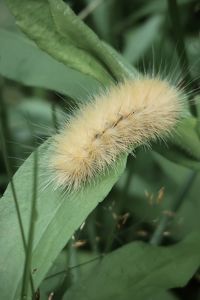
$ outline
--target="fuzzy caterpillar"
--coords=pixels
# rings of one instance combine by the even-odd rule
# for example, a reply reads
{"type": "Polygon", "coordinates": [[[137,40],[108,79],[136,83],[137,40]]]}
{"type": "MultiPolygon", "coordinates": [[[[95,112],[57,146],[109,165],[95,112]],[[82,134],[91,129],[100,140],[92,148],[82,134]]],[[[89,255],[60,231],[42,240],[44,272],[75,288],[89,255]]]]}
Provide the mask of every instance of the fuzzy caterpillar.
{"type": "Polygon", "coordinates": [[[54,187],[72,190],[78,190],[87,183],[92,181],[97,175],[105,172],[118,158],[121,154],[130,152],[139,145],[146,144],[151,141],[169,134],[180,117],[183,110],[182,92],[166,80],[146,76],[138,79],[125,81],[117,85],[111,87],[109,91],[97,96],[90,102],[81,107],[73,114],[60,131],[53,139],[53,147],[49,163],[53,176],[54,187]]]}

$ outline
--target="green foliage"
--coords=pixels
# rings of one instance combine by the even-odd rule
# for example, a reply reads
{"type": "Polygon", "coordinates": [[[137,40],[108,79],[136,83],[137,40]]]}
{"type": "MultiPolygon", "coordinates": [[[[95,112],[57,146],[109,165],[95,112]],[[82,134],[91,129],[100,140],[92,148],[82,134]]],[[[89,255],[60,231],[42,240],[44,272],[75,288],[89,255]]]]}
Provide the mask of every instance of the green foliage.
{"type": "MultiPolygon", "coordinates": [[[[99,179],[97,186],[89,186],[78,193],[74,193],[67,195],[57,191],[52,192],[52,186],[50,185],[44,189],[44,185],[45,179],[50,177],[47,167],[44,162],[48,163],[48,141],[37,151],[41,161],[39,163],[40,167],[38,171],[38,194],[36,206],[37,212],[37,216],[35,222],[35,231],[33,248],[31,269],[33,273],[34,286],[38,287],[54,260],[73,234],[76,229],[80,226],[88,215],[105,197],[124,169],[126,160],[124,159],[120,160],[113,170],[99,179]]],[[[0,288],[3,299],[19,299],[21,283],[23,272],[24,254],[23,245],[21,241],[21,234],[18,225],[18,220],[16,215],[11,187],[9,185],[1,201],[1,237],[0,241],[1,253],[0,263],[1,269],[1,275],[0,288]],[[6,269],[4,269],[4,262],[7,261],[6,269]],[[9,231],[9,240],[7,240],[7,235],[9,231]],[[10,282],[10,287],[7,283],[10,282]]],[[[28,234],[29,221],[31,213],[31,203],[32,195],[30,192],[32,185],[33,155],[31,155],[17,172],[14,177],[14,182],[20,209],[26,238],[28,234]]]]}
{"type": "Polygon", "coordinates": [[[96,78],[101,82],[106,82],[109,78],[109,76],[95,58],[91,55],[89,51],[87,53],[87,42],[96,37],[93,33],[89,31],[82,37],[82,32],[79,31],[81,27],[75,16],[68,6],[64,6],[64,12],[63,9],[63,5],[62,1],[42,1],[7,1],[16,17],[17,23],[23,31],[27,33],[30,38],[31,38],[44,50],[60,61],[84,73],[91,75],[96,78]],[[58,23],[58,14],[61,18],[60,22],[64,25],[64,18],[67,22],[64,28],[68,28],[68,38],[64,37],[65,33],[60,30],[60,23],[58,23]]]}
{"type": "Polygon", "coordinates": [[[164,149],[166,148],[156,146],[155,149],[163,155],[173,161],[190,168],[199,171],[200,167],[200,140],[199,136],[197,132],[197,127],[198,121],[195,117],[190,117],[181,122],[181,124],[176,128],[176,132],[173,135],[170,141],[170,149],[164,149]]]}
{"type": "Polygon", "coordinates": [[[138,28],[135,28],[128,31],[125,36],[125,45],[123,54],[124,56],[129,62],[134,63],[138,60],[138,58],[148,50],[150,45],[152,45],[152,44],[156,38],[159,31],[160,27],[163,22],[163,16],[156,15],[149,20],[145,22],[142,26],[138,26],[138,28]]]}
{"type": "Polygon", "coordinates": [[[38,44],[38,46],[60,61],[82,72],[92,76],[104,84],[111,80],[110,76],[106,70],[102,65],[101,59],[108,64],[114,75],[118,76],[118,78],[122,78],[124,72],[122,72],[123,68],[121,66],[106,49],[96,35],[78,19],[70,8],[61,1],[33,1],[28,3],[25,1],[7,1],[17,19],[17,23],[24,32],[38,44]]]}
{"type": "Polygon", "coordinates": [[[88,91],[95,93],[99,87],[99,83],[92,78],[74,70],[73,70],[57,61],[38,48],[29,40],[15,32],[11,32],[1,29],[0,32],[0,58],[1,56],[0,65],[0,71],[2,75],[10,79],[15,80],[29,86],[46,88],[63,94],[77,100],[81,101],[88,97],[88,91]]]}
{"type": "MultiPolygon", "coordinates": [[[[125,172],[126,158],[119,160],[112,170],[98,178],[96,185],[87,186],[78,193],[66,194],[53,190],[51,184],[44,189],[44,184],[50,177],[47,166],[48,162],[50,139],[37,148],[38,163],[36,209],[36,216],[32,219],[33,180],[36,170],[34,166],[34,152],[18,169],[13,179],[27,244],[30,220],[35,225],[35,229],[31,254],[31,275],[35,291],[40,288],[40,300],[48,299],[50,292],[54,293],[53,300],[78,299],[152,299],[167,300],[184,299],[169,289],[184,287],[196,272],[200,264],[200,242],[198,234],[200,224],[199,219],[200,208],[198,193],[200,178],[198,173],[200,166],[199,109],[198,103],[196,116],[188,115],[178,126],[166,144],[159,142],[152,146],[153,150],[136,149],[136,158],[129,157],[125,172]],[[152,246],[149,242],[161,228],[157,245],[161,240],[162,246],[152,246]],[[79,249],[79,244],[83,245],[86,250],[79,249]],[[84,221],[86,226],[79,228],[84,221]]],[[[197,1],[182,0],[178,1],[180,23],[185,39],[184,55],[195,68],[191,68],[177,55],[172,38],[175,26],[169,19],[167,1],[154,0],[148,1],[100,1],[94,11],[89,12],[93,1],[87,0],[74,2],[57,0],[7,0],[7,4],[15,17],[17,24],[30,40],[17,31],[15,27],[10,30],[0,29],[0,74],[8,79],[0,79],[0,117],[5,137],[6,153],[1,140],[0,153],[6,154],[12,168],[16,169],[16,156],[23,160],[28,155],[21,149],[28,146],[29,154],[35,147],[33,134],[44,140],[51,132],[55,132],[63,111],[69,113],[72,104],[87,100],[102,88],[106,88],[115,81],[120,81],[126,78],[134,78],[146,64],[145,73],[151,64],[155,71],[162,75],[166,70],[170,78],[184,76],[185,68],[190,70],[189,76],[191,81],[199,75],[197,59],[199,55],[198,24],[195,14],[198,9],[197,1]],[[70,8],[70,2],[73,9],[78,13],[85,4],[90,5],[79,14],[87,16],[85,24],[70,8]],[[138,70],[133,67],[132,63],[137,64],[138,70]]],[[[0,288],[2,300],[16,300],[20,298],[26,255],[20,231],[11,182],[8,186],[0,202],[0,288]]],[[[5,183],[10,179],[4,166],[0,173],[0,185],[1,191],[5,190],[5,183]]],[[[22,299],[31,299],[31,287],[28,283],[28,294],[22,299]]]]}
{"type": "Polygon", "coordinates": [[[109,254],[91,270],[91,272],[85,276],[67,292],[63,299],[78,299],[82,300],[91,299],[98,299],[112,300],[117,299],[121,300],[130,299],[134,294],[134,299],[139,300],[144,300],[150,295],[158,294],[166,289],[183,286],[192,275],[197,268],[200,262],[199,252],[200,246],[198,235],[188,237],[188,239],[177,245],[169,248],[152,247],[146,244],[140,243],[131,243],[109,254]],[[194,249],[192,257],[190,256],[191,248],[194,249]],[[187,262],[184,257],[188,257],[187,262]]]}

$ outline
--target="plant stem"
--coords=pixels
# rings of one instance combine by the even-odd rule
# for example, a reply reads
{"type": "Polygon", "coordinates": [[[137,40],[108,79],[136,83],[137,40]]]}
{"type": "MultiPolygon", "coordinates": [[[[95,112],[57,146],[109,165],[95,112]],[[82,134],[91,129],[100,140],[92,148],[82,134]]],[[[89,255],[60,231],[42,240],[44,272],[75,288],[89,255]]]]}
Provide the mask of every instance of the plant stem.
{"type": "MultiPolygon", "coordinates": [[[[7,155],[7,150],[5,141],[2,128],[2,124],[0,122],[0,135],[2,143],[2,148],[3,156],[6,168],[6,170],[9,180],[13,197],[14,202],[17,215],[18,223],[19,223],[19,227],[22,239],[23,246],[25,254],[26,256],[27,251],[27,247],[26,243],[25,234],[22,221],[20,210],[18,202],[17,195],[12,177],[11,172],[10,166],[7,155]]],[[[34,288],[32,276],[30,273],[28,274],[30,278],[31,286],[32,293],[34,293],[34,288]]]]}
{"type": "Polygon", "coordinates": [[[56,104],[54,103],[52,103],[52,119],[53,125],[55,129],[56,133],[58,130],[58,121],[56,111],[56,104]]]}
{"type": "MultiPolygon", "coordinates": [[[[29,274],[31,274],[31,265],[32,257],[33,243],[35,228],[35,222],[37,215],[37,210],[36,206],[37,202],[36,203],[37,197],[37,188],[38,162],[38,158],[37,149],[33,154],[34,157],[33,162],[33,185],[32,194],[31,211],[29,229],[28,237],[28,241],[24,269],[22,286],[21,293],[21,299],[27,299],[28,294],[29,280],[29,274]]],[[[32,134],[34,133],[31,130],[32,134]]]]}
{"type": "MultiPolygon", "coordinates": [[[[117,198],[117,206],[115,210],[115,214],[118,216],[121,214],[124,206],[124,202],[126,198],[128,189],[129,189],[131,183],[132,175],[133,175],[131,170],[129,168],[128,171],[128,175],[125,182],[123,190],[118,194],[117,198]]],[[[106,253],[110,251],[116,236],[116,226],[118,222],[118,221],[117,217],[113,222],[112,226],[110,226],[110,229],[108,233],[107,234],[107,239],[104,251],[104,253],[106,253]]]]}
{"type": "Polygon", "coordinates": [[[14,184],[11,173],[11,170],[7,155],[7,149],[3,132],[2,127],[2,123],[0,123],[0,134],[2,143],[2,147],[3,157],[6,169],[7,174],[9,179],[10,184],[13,197],[16,210],[17,214],[18,221],[20,229],[22,239],[23,243],[24,250],[26,253],[26,243],[22,220],[19,207],[17,196],[14,184]]]}
{"type": "MultiPolygon", "coordinates": [[[[11,153],[10,149],[8,150],[9,143],[8,146],[5,139],[5,135],[10,138],[10,131],[8,123],[8,118],[6,108],[6,104],[5,104],[1,93],[0,95],[0,100],[2,109],[1,113],[0,132],[0,136],[2,144],[2,149],[3,157],[6,169],[6,171],[10,185],[13,197],[15,207],[17,215],[18,222],[22,240],[25,256],[27,255],[27,246],[23,224],[18,201],[15,187],[12,176],[12,172],[9,160],[8,158],[11,153]]],[[[34,294],[34,287],[32,275],[29,271],[27,275],[30,280],[30,282],[32,294],[34,294]]],[[[3,79],[1,82],[1,87],[3,84],[3,79]]]]}
{"type": "Polygon", "coordinates": [[[80,274],[79,272],[79,268],[71,269],[71,265],[77,265],[77,255],[75,247],[73,245],[73,239],[71,238],[68,243],[67,246],[67,250],[66,248],[65,253],[67,256],[67,266],[66,270],[56,273],[55,277],[56,276],[61,274],[65,274],[62,284],[59,287],[55,292],[56,294],[56,299],[63,299],[63,297],[66,291],[67,290],[74,284],[77,282],[80,274]]]}
{"type": "Polygon", "coordinates": [[[98,6],[105,0],[94,0],[90,2],[89,3],[79,14],[79,16],[82,20],[86,19],[98,6]]]}
{"type": "Polygon", "coordinates": [[[97,235],[96,226],[95,221],[96,223],[96,218],[97,214],[95,209],[90,216],[87,222],[87,231],[90,245],[91,245],[92,250],[94,253],[99,254],[99,249],[98,244],[96,239],[97,235]]]}
{"type": "MultiPolygon", "coordinates": [[[[181,26],[179,12],[177,2],[177,0],[167,0],[168,2],[168,8],[172,25],[175,39],[177,44],[177,51],[179,58],[183,76],[185,80],[189,83],[193,83],[193,87],[195,91],[196,87],[196,86],[194,82],[190,73],[189,62],[186,49],[185,47],[184,38],[183,32],[181,26]]],[[[190,96],[189,99],[189,105],[191,113],[195,116],[197,115],[196,107],[194,102],[192,102],[190,96]]],[[[188,84],[187,83],[187,85],[188,88],[188,84]]]]}
{"type": "MultiPolygon", "coordinates": [[[[173,200],[172,206],[170,209],[170,211],[174,212],[178,211],[178,210],[183,202],[183,201],[187,195],[190,190],[195,179],[197,175],[197,173],[196,171],[192,171],[187,178],[179,192],[174,202],[173,200]]],[[[163,216],[158,225],[150,240],[150,244],[153,245],[157,245],[161,244],[163,237],[163,233],[167,226],[170,218],[168,215],[163,215],[163,216]]]]}
{"type": "MultiPolygon", "coordinates": [[[[12,150],[8,141],[12,140],[11,139],[11,134],[9,126],[9,121],[7,108],[4,97],[3,96],[3,86],[5,85],[5,81],[1,76],[0,79],[0,117],[2,125],[2,127],[4,134],[4,138],[6,146],[7,153],[7,157],[11,156],[12,154],[12,150]]],[[[10,166],[10,171],[12,171],[11,168],[10,166]]]]}
{"type": "MultiPolygon", "coordinates": [[[[105,256],[102,254],[92,259],[88,260],[85,261],[85,262],[69,267],[67,267],[69,268],[62,271],[52,274],[44,278],[44,280],[47,280],[52,278],[56,276],[62,275],[62,274],[70,272],[68,271],[71,270],[82,267],[89,264],[95,262],[95,261],[99,261],[105,256]]],[[[66,287],[65,285],[65,289],[66,291],[66,287]]]]}

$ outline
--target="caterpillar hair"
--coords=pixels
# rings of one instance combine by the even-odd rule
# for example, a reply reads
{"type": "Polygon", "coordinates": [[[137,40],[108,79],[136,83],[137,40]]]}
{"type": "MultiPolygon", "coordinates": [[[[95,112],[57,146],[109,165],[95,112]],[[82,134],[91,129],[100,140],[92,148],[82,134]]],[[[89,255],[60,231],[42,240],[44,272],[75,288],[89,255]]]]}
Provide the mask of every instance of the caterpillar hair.
{"type": "Polygon", "coordinates": [[[124,80],[124,82],[111,86],[109,90],[98,95],[86,104],[82,104],[68,119],[57,134],[53,138],[49,166],[52,175],[51,182],[53,181],[55,189],[60,188],[70,190],[78,190],[86,184],[92,182],[99,175],[106,172],[123,153],[129,153],[140,145],[146,144],[158,138],[163,138],[170,134],[177,122],[180,118],[184,109],[183,92],[177,87],[172,85],[169,81],[155,77],[146,76],[131,80],[124,80]]]}

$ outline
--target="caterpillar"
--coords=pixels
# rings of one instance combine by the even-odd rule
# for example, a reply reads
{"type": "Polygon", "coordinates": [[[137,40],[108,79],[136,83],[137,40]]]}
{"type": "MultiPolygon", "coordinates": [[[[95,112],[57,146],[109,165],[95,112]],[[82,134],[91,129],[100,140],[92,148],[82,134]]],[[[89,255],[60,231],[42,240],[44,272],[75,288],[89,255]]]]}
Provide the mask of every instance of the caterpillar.
{"type": "Polygon", "coordinates": [[[71,190],[78,190],[86,184],[92,182],[96,176],[106,172],[123,153],[130,153],[140,145],[146,144],[158,138],[164,138],[172,131],[177,122],[180,118],[184,108],[183,93],[178,87],[172,85],[169,81],[162,79],[149,76],[143,76],[133,80],[126,80],[110,87],[108,91],[104,91],[86,104],[82,104],[70,117],[65,123],[58,133],[53,138],[53,145],[50,157],[49,164],[55,189],[60,188],[71,190]]]}

